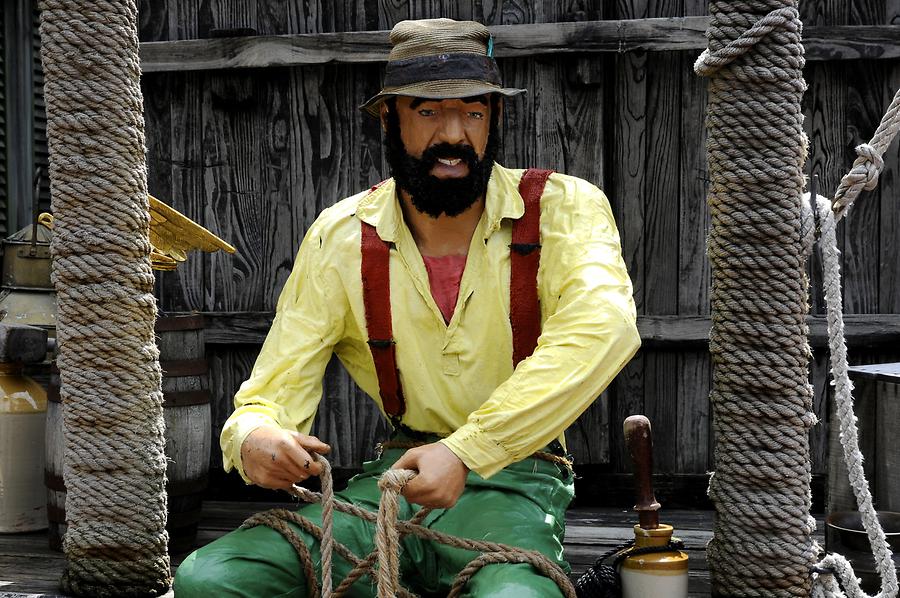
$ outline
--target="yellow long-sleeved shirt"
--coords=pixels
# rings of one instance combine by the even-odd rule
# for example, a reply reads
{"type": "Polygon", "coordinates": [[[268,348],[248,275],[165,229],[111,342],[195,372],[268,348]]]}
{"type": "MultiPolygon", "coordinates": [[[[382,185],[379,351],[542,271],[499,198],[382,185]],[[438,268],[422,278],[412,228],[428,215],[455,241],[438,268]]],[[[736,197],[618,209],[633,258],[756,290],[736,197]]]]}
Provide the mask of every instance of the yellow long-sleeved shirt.
{"type": "Polygon", "coordinates": [[[486,193],[485,210],[472,237],[454,316],[447,326],[432,296],[426,269],[400,209],[392,179],[372,191],[354,195],[323,211],[304,238],[291,274],[279,298],[276,317],[251,374],[235,396],[236,409],[225,424],[220,438],[226,472],[235,465],[243,477],[239,448],[249,433],[258,426],[271,424],[308,433],[322,394],[322,377],[333,351],[360,387],[381,406],[376,375],[367,340],[360,274],[360,219],[374,226],[382,239],[395,243],[390,253],[390,280],[393,328],[399,373],[407,408],[402,423],[415,430],[435,433],[470,469],[486,477],[544,447],[561,434],[583,412],[631,358],[640,346],[631,284],[622,259],[618,233],[605,195],[585,180],[560,174],[550,176],[541,200],[541,254],[538,282],[543,327],[535,352],[513,371],[509,302],[511,222],[525,212],[517,187],[523,171],[495,165],[486,193]]]}

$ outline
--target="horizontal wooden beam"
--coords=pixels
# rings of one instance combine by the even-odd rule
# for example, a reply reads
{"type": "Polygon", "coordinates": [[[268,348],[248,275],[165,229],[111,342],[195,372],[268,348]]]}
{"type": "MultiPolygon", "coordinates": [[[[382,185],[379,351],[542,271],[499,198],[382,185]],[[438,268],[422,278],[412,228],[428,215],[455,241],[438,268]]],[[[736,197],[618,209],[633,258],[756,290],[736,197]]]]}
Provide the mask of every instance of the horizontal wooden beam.
{"type": "MultiPolygon", "coordinates": [[[[703,347],[708,342],[711,319],[707,316],[638,316],[638,325],[644,348],[671,349],[683,344],[703,347]]],[[[900,314],[844,314],[846,343],[851,347],[865,347],[897,343],[900,338],[900,314]]],[[[827,323],[825,315],[813,315],[808,317],[810,344],[815,348],[825,348],[828,344],[827,323]]]]}
{"type": "MultiPolygon", "coordinates": [[[[711,319],[707,316],[673,316],[638,316],[638,328],[645,348],[671,350],[683,347],[703,348],[708,342],[711,319]]],[[[204,312],[206,342],[214,344],[261,344],[265,338],[273,317],[272,312],[204,312]]],[[[845,314],[845,334],[848,345],[855,347],[877,346],[887,344],[896,344],[900,338],[900,314],[845,314]]],[[[810,329],[810,341],[813,347],[820,348],[827,346],[827,325],[823,314],[808,317],[810,329]]]]}
{"type": "Polygon", "coordinates": [[[264,341],[272,322],[274,316],[274,312],[204,312],[204,319],[206,323],[204,332],[206,344],[260,344],[264,341]]]}
{"type": "MultiPolygon", "coordinates": [[[[359,31],[353,32],[256,36],[140,43],[140,54],[143,73],[155,72],[297,66],[331,63],[368,63],[386,61],[389,49],[388,31],[359,31]]],[[[687,17],[506,25],[489,27],[495,39],[495,56],[503,58],[543,55],[677,50],[700,51],[707,47],[705,33],[710,17],[687,17]]],[[[807,60],[883,59],[900,57],[900,27],[893,25],[870,26],[815,26],[804,29],[804,42],[807,60]]]]}
{"type": "MultiPolygon", "coordinates": [[[[632,474],[607,472],[605,465],[580,464],[576,463],[576,501],[573,506],[590,505],[600,507],[617,507],[634,504],[634,482],[632,474]]],[[[685,473],[657,473],[652,476],[656,497],[663,506],[662,515],[669,509],[710,509],[714,507],[707,497],[709,474],[685,473]]],[[[813,502],[812,513],[820,513],[824,511],[826,477],[822,474],[812,474],[811,485],[813,502]]]]}

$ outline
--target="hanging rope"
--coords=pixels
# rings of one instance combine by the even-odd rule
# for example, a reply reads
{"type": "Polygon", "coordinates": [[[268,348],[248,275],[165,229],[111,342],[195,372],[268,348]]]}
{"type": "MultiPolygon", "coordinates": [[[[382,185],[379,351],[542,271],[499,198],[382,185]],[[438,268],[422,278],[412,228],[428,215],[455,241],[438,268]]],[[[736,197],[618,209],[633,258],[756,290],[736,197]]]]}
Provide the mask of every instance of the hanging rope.
{"type": "Polygon", "coordinates": [[[295,548],[307,581],[308,595],[312,598],[340,598],[362,575],[369,575],[377,582],[378,598],[412,598],[416,596],[400,585],[399,565],[400,541],[402,536],[411,534],[423,539],[481,553],[458,574],[447,597],[454,598],[460,595],[471,577],[486,565],[503,563],[528,564],[556,583],[566,598],[576,598],[574,587],[562,569],[541,553],[492,542],[466,539],[435,531],[420,524],[431,510],[421,508],[410,521],[398,520],[400,494],[405,484],[415,476],[415,472],[408,470],[387,470],[378,482],[382,493],[378,515],[354,505],[336,500],[334,496],[330,464],[319,455],[316,460],[322,465],[322,494],[295,485],[290,493],[308,503],[322,502],[322,527],[295,512],[284,509],[275,509],[252,516],[241,526],[243,530],[263,524],[279,532],[295,548]],[[333,515],[334,509],[375,523],[375,551],[361,559],[344,545],[333,538],[333,515]],[[319,540],[322,557],[322,586],[320,590],[309,550],[299,535],[288,523],[292,523],[319,540]],[[331,570],[332,550],[355,567],[332,592],[331,570]]]}
{"type": "Polygon", "coordinates": [[[53,237],[54,281],[58,296],[57,334],[66,445],[64,472],[68,525],[64,546],[68,561],[61,584],[66,592],[82,596],[156,596],[169,590],[170,572],[167,552],[165,476],[161,380],[153,329],[156,314],[148,235],[149,224],[136,8],[134,0],[102,1],[42,0],[41,5],[41,36],[48,124],[52,205],[56,223],[53,237]]]}
{"type": "Polygon", "coordinates": [[[715,469],[708,491],[717,511],[714,537],[707,549],[713,595],[768,597],[808,596],[811,588],[809,571],[818,550],[811,537],[816,524],[811,515],[809,430],[816,420],[812,410],[812,390],[808,381],[807,303],[806,248],[812,243],[811,228],[803,229],[801,218],[802,167],[807,153],[800,104],[804,90],[801,28],[796,1],[760,0],[710,1],[709,47],[694,64],[697,73],[710,78],[707,116],[710,186],[708,201],[713,219],[707,250],[712,268],[712,326],[709,343],[714,366],[713,390],[710,397],[714,413],[715,469]]]}
{"type": "Polygon", "coordinates": [[[832,206],[835,213],[836,221],[840,221],[850,208],[862,190],[873,190],[877,185],[880,173],[884,165],[883,156],[900,129],[900,90],[898,90],[872,138],[868,143],[857,146],[856,151],[858,156],[851,169],[842,179],[836,191],[832,206]]]}
{"type": "MultiPolygon", "coordinates": [[[[840,427],[840,437],[850,481],[875,558],[882,581],[882,588],[877,598],[896,598],[898,594],[898,583],[891,552],[884,532],[878,520],[862,463],[863,457],[859,449],[856,421],[853,411],[852,385],[848,372],[847,349],[844,338],[843,307],[840,278],[840,262],[836,234],[837,217],[832,209],[832,203],[820,196],[817,201],[823,260],[825,297],[827,309],[830,357],[835,386],[836,413],[840,427]]],[[[829,554],[817,564],[817,570],[832,569],[836,575],[816,574],[814,582],[813,596],[817,598],[871,598],[860,589],[858,581],[848,561],[840,554],[829,554]],[[840,590],[838,579],[846,592],[840,590]]]]}

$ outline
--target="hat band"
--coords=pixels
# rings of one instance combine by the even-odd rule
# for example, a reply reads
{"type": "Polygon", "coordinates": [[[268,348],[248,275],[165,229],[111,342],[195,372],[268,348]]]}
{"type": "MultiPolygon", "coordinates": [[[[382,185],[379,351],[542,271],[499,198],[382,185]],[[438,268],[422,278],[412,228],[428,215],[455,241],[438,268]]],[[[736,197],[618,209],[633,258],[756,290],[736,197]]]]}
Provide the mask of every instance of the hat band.
{"type": "Polygon", "coordinates": [[[384,88],[394,88],[407,86],[423,82],[430,81],[464,79],[480,81],[500,86],[501,80],[499,69],[493,58],[484,55],[460,53],[425,56],[391,61],[387,65],[384,82],[384,88]]]}

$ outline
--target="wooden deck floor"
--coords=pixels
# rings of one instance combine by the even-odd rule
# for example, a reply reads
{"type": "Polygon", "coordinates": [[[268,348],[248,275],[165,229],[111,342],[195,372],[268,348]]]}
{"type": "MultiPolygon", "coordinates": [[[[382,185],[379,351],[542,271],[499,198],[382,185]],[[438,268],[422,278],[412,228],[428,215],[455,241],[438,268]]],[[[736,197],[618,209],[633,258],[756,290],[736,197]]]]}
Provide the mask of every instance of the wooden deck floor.
{"type": "MultiPolygon", "coordinates": [[[[25,534],[0,535],[0,598],[57,598],[64,595],[58,590],[58,581],[63,569],[64,555],[49,549],[45,531],[25,534]]],[[[566,555],[573,567],[573,576],[582,574],[597,557],[609,549],[622,543],[633,536],[632,527],[637,518],[631,512],[609,509],[572,509],[567,516],[566,555]]],[[[676,535],[684,541],[690,557],[689,598],[709,597],[709,580],[704,547],[711,537],[713,513],[709,511],[663,511],[662,520],[676,527],[676,535]]],[[[236,527],[252,513],[281,505],[270,503],[226,502],[206,501],[196,545],[204,545],[236,527]]],[[[185,555],[173,555],[173,570],[185,555]]]]}

